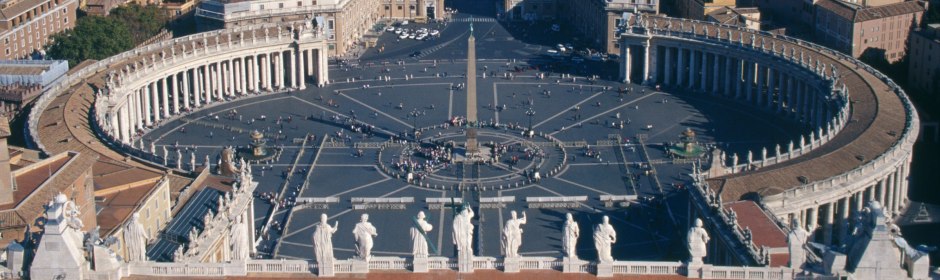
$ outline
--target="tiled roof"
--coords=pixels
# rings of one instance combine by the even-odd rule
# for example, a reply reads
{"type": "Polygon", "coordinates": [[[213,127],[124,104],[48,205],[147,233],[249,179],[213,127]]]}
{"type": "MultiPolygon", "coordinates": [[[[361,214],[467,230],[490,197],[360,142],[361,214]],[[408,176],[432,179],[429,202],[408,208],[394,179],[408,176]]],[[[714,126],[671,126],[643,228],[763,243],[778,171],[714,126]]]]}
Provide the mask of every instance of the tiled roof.
{"type": "Polygon", "coordinates": [[[773,219],[754,202],[745,200],[746,201],[739,201],[726,203],[722,206],[733,211],[737,214],[737,221],[742,228],[749,228],[752,233],[753,242],[759,247],[765,246],[769,248],[787,248],[787,242],[786,234],[777,225],[773,219]]]}
{"type": "Polygon", "coordinates": [[[923,4],[919,1],[907,1],[879,6],[867,7],[835,0],[821,0],[816,3],[821,8],[849,21],[856,22],[863,22],[901,15],[925,11],[923,4]]]}

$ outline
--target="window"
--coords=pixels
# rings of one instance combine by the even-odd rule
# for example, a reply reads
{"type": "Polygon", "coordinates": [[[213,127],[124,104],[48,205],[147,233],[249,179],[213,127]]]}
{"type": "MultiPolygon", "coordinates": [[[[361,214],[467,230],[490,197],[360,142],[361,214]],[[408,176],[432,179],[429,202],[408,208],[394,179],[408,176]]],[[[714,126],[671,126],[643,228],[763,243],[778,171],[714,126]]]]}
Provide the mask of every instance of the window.
{"type": "Polygon", "coordinates": [[[264,10],[265,9],[264,5],[260,5],[260,10],[264,10]]]}
{"type": "Polygon", "coordinates": [[[278,6],[281,10],[282,9],[284,8],[284,3],[279,3],[278,6]]]}
{"type": "Polygon", "coordinates": [[[298,8],[299,7],[303,6],[303,2],[302,1],[298,1],[297,4],[298,8]]]}

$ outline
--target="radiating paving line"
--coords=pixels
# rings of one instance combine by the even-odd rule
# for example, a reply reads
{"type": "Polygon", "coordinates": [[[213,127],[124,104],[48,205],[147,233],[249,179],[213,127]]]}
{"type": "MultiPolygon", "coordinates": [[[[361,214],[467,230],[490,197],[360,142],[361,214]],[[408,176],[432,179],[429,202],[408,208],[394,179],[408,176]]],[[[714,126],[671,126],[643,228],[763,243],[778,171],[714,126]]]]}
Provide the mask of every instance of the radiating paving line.
{"type": "Polygon", "coordinates": [[[532,126],[535,128],[554,119],[563,114],[571,111],[572,110],[577,106],[579,106],[605,92],[601,91],[600,91],[581,101],[573,105],[542,121],[532,126]]]}
{"type": "Polygon", "coordinates": [[[624,107],[640,101],[654,95],[659,95],[663,93],[657,92],[656,93],[652,93],[641,97],[608,110],[588,118],[577,122],[569,126],[567,126],[563,129],[558,129],[560,130],[547,134],[552,137],[553,135],[567,130],[577,125],[582,124],[587,121],[609,114],[614,111],[618,110],[624,107]]]}

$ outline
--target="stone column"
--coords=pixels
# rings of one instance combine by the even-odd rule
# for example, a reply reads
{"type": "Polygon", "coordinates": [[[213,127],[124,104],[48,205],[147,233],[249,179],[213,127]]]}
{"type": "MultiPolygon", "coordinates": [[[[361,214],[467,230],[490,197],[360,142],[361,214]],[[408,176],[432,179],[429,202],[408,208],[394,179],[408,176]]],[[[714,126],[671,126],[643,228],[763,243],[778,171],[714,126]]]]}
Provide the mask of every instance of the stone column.
{"type": "Polygon", "coordinates": [[[683,86],[684,82],[684,78],[683,74],[685,73],[685,60],[683,56],[683,48],[677,48],[677,54],[678,68],[676,72],[677,80],[675,86],[679,87],[683,86]]]}
{"type": "Polygon", "coordinates": [[[289,69],[290,76],[291,88],[295,88],[294,89],[298,88],[297,78],[298,76],[297,66],[297,62],[294,54],[296,50],[292,49],[288,51],[288,59],[290,62],[290,71],[289,69]]]}
{"type": "Polygon", "coordinates": [[[316,51],[315,49],[308,49],[304,51],[306,54],[307,59],[306,68],[308,75],[313,76],[318,74],[316,74],[316,70],[315,63],[317,62],[317,58],[315,57],[316,51]]]}
{"type": "Polygon", "coordinates": [[[145,126],[148,126],[152,124],[152,115],[151,117],[152,108],[150,94],[151,96],[151,87],[152,83],[145,85],[141,94],[141,98],[143,106],[142,114],[145,126]]]}
{"type": "Polygon", "coordinates": [[[279,89],[283,89],[287,87],[285,83],[285,77],[284,73],[285,71],[283,55],[283,51],[279,51],[275,57],[276,59],[275,68],[277,80],[277,85],[279,89]]]}
{"type": "Polygon", "coordinates": [[[824,210],[825,212],[823,229],[824,235],[823,240],[826,245],[832,245],[832,231],[834,215],[834,210],[833,203],[828,203],[824,204],[824,210]]]}
{"type": "Polygon", "coordinates": [[[856,207],[855,211],[859,211],[863,209],[865,204],[862,191],[859,191],[855,193],[856,207]]]}
{"type": "Polygon", "coordinates": [[[120,131],[120,139],[124,144],[128,143],[130,138],[129,136],[131,131],[130,131],[128,123],[128,118],[127,114],[128,114],[127,104],[125,103],[119,110],[119,122],[118,126],[120,131]]]}
{"type": "Polygon", "coordinates": [[[756,73],[755,68],[756,64],[746,60],[744,64],[747,69],[746,75],[744,80],[747,90],[747,100],[750,104],[754,99],[754,82],[756,73]]]}
{"type": "Polygon", "coordinates": [[[249,68],[247,69],[249,72],[249,80],[248,78],[249,84],[249,90],[253,92],[257,92],[259,88],[259,75],[260,75],[258,63],[259,63],[259,56],[255,55],[250,57],[250,63],[248,63],[249,68]]]}
{"type": "Polygon", "coordinates": [[[727,96],[731,94],[732,89],[731,85],[732,80],[735,74],[734,67],[731,56],[724,56],[725,71],[724,84],[724,88],[722,94],[723,96],[727,96]]]}
{"type": "Polygon", "coordinates": [[[192,95],[195,108],[201,106],[201,99],[203,94],[204,88],[203,81],[204,77],[199,73],[202,72],[198,66],[192,69],[193,85],[193,91],[192,95]]]}
{"type": "Polygon", "coordinates": [[[173,110],[173,114],[179,114],[180,110],[180,99],[182,98],[180,90],[180,84],[179,86],[177,75],[178,77],[179,73],[175,73],[170,76],[171,80],[170,85],[172,88],[172,96],[173,110]]]}
{"type": "Polygon", "coordinates": [[[708,62],[707,64],[708,53],[703,51],[699,52],[700,59],[699,70],[701,71],[700,76],[700,89],[704,94],[707,90],[708,78],[708,62]]]}
{"type": "Polygon", "coordinates": [[[132,115],[132,122],[134,126],[134,133],[136,133],[136,130],[142,129],[143,127],[141,108],[143,104],[140,100],[140,97],[143,91],[142,87],[141,89],[136,90],[131,94],[132,98],[131,97],[132,115]]]}
{"type": "MultiPolygon", "coordinates": [[[[203,69],[202,81],[204,93],[203,91],[203,93],[205,101],[207,104],[211,102],[211,80],[210,69],[209,69],[211,64],[207,64],[203,66],[203,69]]],[[[198,107],[198,102],[197,105],[198,107]]]]}
{"type": "Polygon", "coordinates": [[[234,78],[234,59],[231,59],[224,61],[224,69],[223,67],[224,73],[224,83],[225,83],[224,87],[226,95],[231,96],[235,95],[236,84],[234,78]]]}
{"type": "Polygon", "coordinates": [[[777,112],[782,112],[784,107],[785,99],[786,94],[789,88],[785,86],[785,81],[787,81],[785,73],[782,71],[777,71],[778,75],[778,89],[776,109],[777,112]]]}
{"type": "Polygon", "coordinates": [[[792,76],[787,76],[787,97],[786,106],[787,114],[791,116],[795,115],[793,108],[794,104],[796,104],[796,90],[794,87],[796,78],[792,76]]]}
{"type": "Polygon", "coordinates": [[[267,53],[262,57],[262,61],[260,65],[261,69],[260,74],[261,72],[263,88],[268,91],[272,91],[271,72],[272,67],[271,66],[272,62],[271,61],[271,53],[267,53]]]}
{"type": "Polygon", "coordinates": [[[622,63],[623,74],[622,81],[624,83],[631,83],[631,66],[632,68],[631,51],[629,45],[625,44],[623,48],[622,63]]]}
{"type": "Polygon", "coordinates": [[[902,176],[900,169],[896,169],[894,176],[894,183],[896,188],[895,197],[895,207],[897,215],[901,215],[900,211],[902,211],[904,206],[904,199],[906,196],[905,190],[900,182],[902,181],[901,174],[902,176]]]}
{"type": "Polygon", "coordinates": [[[324,85],[329,83],[328,60],[328,51],[324,49],[320,49],[318,52],[318,66],[318,83],[324,85]]]}
{"type": "Polygon", "coordinates": [[[886,185],[883,179],[878,181],[876,184],[876,200],[880,202],[883,207],[886,207],[886,185]]]}
{"type": "Polygon", "coordinates": [[[815,240],[816,232],[818,225],[817,221],[818,217],[818,211],[819,207],[818,206],[814,206],[806,210],[807,218],[807,227],[810,232],[810,233],[814,236],[809,239],[814,240],[815,240]]]}
{"type": "Polygon", "coordinates": [[[150,87],[149,98],[151,98],[151,105],[149,114],[152,115],[153,123],[159,122],[161,118],[160,115],[160,109],[161,107],[159,98],[160,92],[159,94],[158,82],[154,81],[156,82],[150,83],[150,87]]]}
{"type": "Polygon", "coordinates": [[[656,49],[653,49],[649,41],[643,41],[642,45],[644,49],[643,66],[642,64],[643,72],[643,76],[640,82],[643,83],[649,82],[649,84],[656,85],[651,73],[657,72],[657,64],[653,64],[652,61],[656,54],[656,49]]]}
{"type": "MultiPolygon", "coordinates": [[[[181,87],[182,91],[181,100],[182,98],[184,108],[189,109],[190,107],[190,91],[191,85],[189,81],[189,77],[191,69],[187,69],[182,72],[182,82],[181,87]]],[[[195,82],[196,80],[195,78],[191,81],[195,82]]]]}
{"type": "Polygon", "coordinates": [[[758,65],[757,70],[757,102],[756,107],[766,106],[765,100],[767,97],[767,93],[765,92],[766,86],[766,80],[768,68],[764,66],[758,65]]]}
{"type": "Polygon", "coordinates": [[[672,67],[673,69],[672,60],[673,52],[671,47],[664,47],[665,52],[664,54],[665,60],[664,67],[664,74],[663,83],[667,85],[673,85],[672,78],[672,67]]]}
{"type": "Polygon", "coordinates": [[[300,50],[298,53],[298,57],[299,63],[298,61],[299,68],[298,66],[299,74],[298,81],[300,90],[304,90],[306,87],[306,80],[308,71],[307,70],[307,61],[310,59],[304,56],[308,52],[304,50],[300,50]]]}
{"type": "Polygon", "coordinates": [[[169,77],[164,77],[161,81],[162,92],[161,96],[162,104],[162,112],[164,117],[169,117],[170,115],[170,105],[169,100],[170,94],[172,94],[168,85],[167,81],[169,77]]]}
{"type": "Polygon", "coordinates": [[[848,222],[850,210],[849,209],[849,203],[850,205],[849,197],[844,197],[839,200],[840,210],[840,217],[838,221],[839,229],[839,243],[845,243],[847,236],[848,232],[848,228],[850,225],[848,222]]]}
{"type": "Polygon", "coordinates": [[[689,49],[688,76],[688,83],[689,81],[688,88],[690,89],[694,89],[695,87],[695,83],[697,78],[696,73],[696,51],[693,49],[689,49]]]}
{"type": "Polygon", "coordinates": [[[715,95],[719,94],[720,76],[721,71],[720,70],[720,65],[721,57],[718,53],[713,53],[712,56],[713,60],[712,83],[712,94],[715,95]]]}

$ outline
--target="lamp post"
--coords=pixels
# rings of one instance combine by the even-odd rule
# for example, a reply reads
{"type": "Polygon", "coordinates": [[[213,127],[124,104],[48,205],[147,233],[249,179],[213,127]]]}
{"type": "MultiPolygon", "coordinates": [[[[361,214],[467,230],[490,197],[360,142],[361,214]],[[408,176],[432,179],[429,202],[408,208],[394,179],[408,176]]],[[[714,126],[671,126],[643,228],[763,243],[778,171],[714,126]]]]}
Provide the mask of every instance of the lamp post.
{"type": "Polygon", "coordinates": [[[418,139],[418,133],[417,120],[420,115],[421,115],[420,111],[418,111],[416,107],[408,114],[410,115],[413,121],[413,132],[414,140],[417,141],[418,139]]]}
{"type": "Polygon", "coordinates": [[[528,130],[531,131],[533,127],[532,124],[532,119],[535,114],[534,108],[529,107],[525,113],[529,118],[528,117],[529,121],[528,130]]]}

